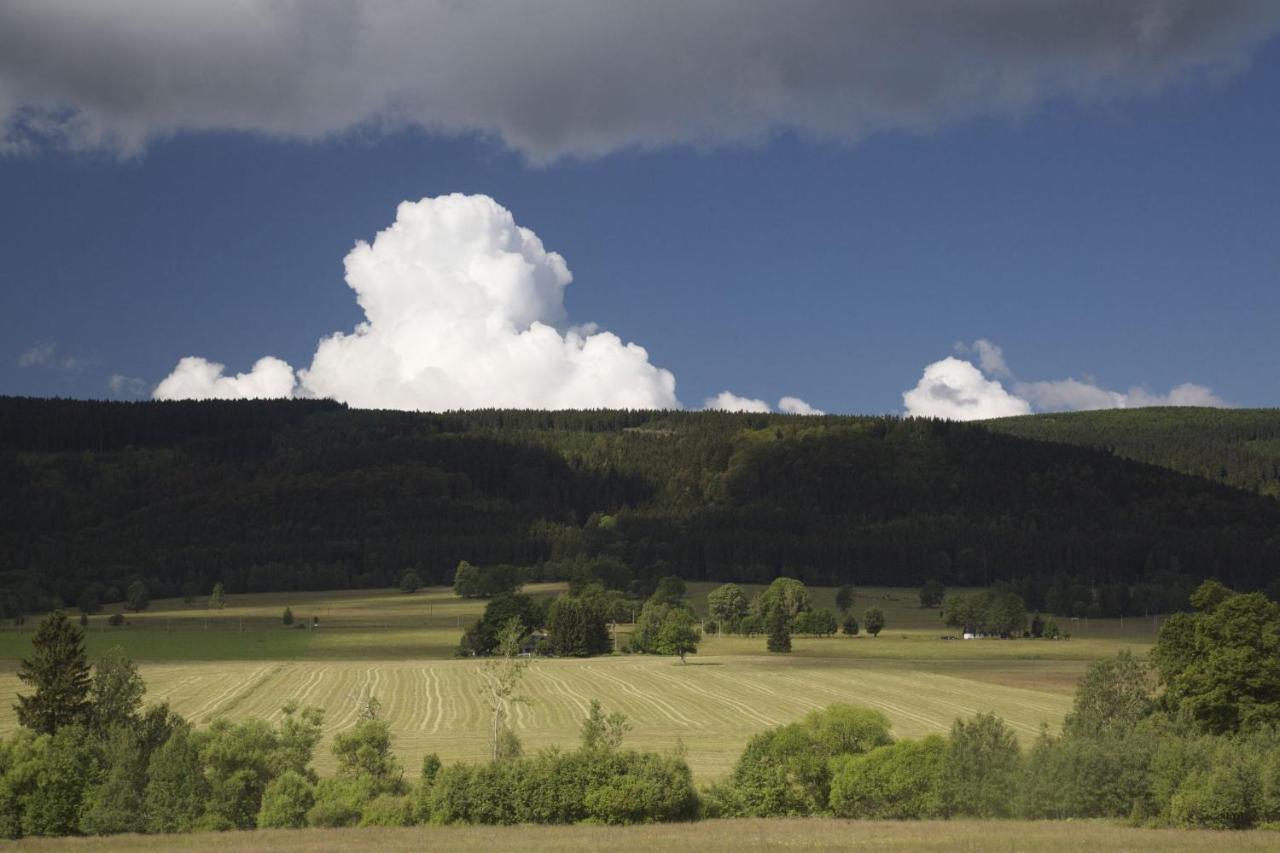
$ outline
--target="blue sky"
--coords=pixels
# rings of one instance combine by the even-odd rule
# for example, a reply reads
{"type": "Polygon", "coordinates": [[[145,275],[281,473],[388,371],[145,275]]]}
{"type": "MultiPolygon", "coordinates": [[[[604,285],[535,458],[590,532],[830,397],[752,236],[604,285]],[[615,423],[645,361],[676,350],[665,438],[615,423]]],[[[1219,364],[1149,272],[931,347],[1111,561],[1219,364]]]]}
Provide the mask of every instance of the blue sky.
{"type": "Polygon", "coordinates": [[[754,137],[612,143],[609,151],[547,154],[511,133],[417,127],[313,134],[211,127],[165,128],[135,145],[38,140],[0,157],[0,393],[123,398],[146,396],[186,356],[202,356],[238,374],[266,354],[305,369],[323,336],[352,330],[363,315],[344,279],[343,257],[395,221],[397,203],[453,193],[488,195],[565,260],[574,277],[563,298],[571,322],[591,322],[647,349],[649,363],[673,373],[680,403],[693,409],[723,390],[771,403],[789,394],[830,413],[897,412],[927,366],[951,356],[982,368],[972,342],[983,339],[1001,347],[1007,366],[987,364],[980,379],[939,369],[945,390],[984,395],[995,382],[1036,410],[1086,407],[1074,397],[1035,386],[1073,379],[1135,405],[1134,386],[1158,398],[1186,382],[1231,405],[1272,406],[1280,403],[1280,44],[1270,37],[1244,51],[1244,66],[1227,74],[1186,76],[1134,93],[1098,98],[1051,92],[1016,111],[976,108],[928,128],[891,126],[844,136],[784,118],[754,137]]]}

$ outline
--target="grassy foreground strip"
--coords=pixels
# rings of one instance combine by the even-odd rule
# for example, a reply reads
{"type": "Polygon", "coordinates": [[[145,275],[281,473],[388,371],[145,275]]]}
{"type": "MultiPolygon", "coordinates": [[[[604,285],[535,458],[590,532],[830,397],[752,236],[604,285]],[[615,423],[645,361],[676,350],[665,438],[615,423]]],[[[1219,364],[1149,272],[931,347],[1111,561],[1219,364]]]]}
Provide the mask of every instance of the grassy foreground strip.
{"type": "Polygon", "coordinates": [[[619,849],[725,851],[787,849],[813,851],[857,849],[1011,851],[1121,850],[1169,853],[1215,849],[1274,850],[1280,845],[1280,832],[1265,830],[1226,832],[1136,828],[1099,821],[853,821],[814,819],[743,819],[703,821],[698,823],[621,827],[589,826],[433,826],[409,828],[318,829],[87,838],[33,839],[17,842],[16,849],[93,851],[106,850],[232,850],[314,851],[344,849],[471,851],[487,853],[500,849],[536,851],[619,849]]]}

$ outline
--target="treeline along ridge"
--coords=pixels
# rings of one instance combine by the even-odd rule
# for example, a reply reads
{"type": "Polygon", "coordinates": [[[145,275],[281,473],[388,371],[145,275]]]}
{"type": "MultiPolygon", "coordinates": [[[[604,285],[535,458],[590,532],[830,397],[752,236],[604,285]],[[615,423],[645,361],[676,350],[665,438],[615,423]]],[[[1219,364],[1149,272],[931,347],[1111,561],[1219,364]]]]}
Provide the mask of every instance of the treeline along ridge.
{"type": "Polygon", "coordinates": [[[328,401],[105,402],[0,397],[0,572],[7,615],[75,603],[88,584],[98,584],[102,601],[120,600],[129,583],[142,578],[156,598],[224,585],[228,592],[391,586],[411,567],[429,584],[451,584],[458,563],[519,565],[535,580],[595,570],[609,585],[646,595],[660,577],[765,582],[784,575],[823,585],[942,582],[953,587],[1013,583],[1033,610],[1085,606],[1130,612],[1181,607],[1197,580],[1213,577],[1241,590],[1274,588],[1280,557],[1280,506],[1274,498],[1275,468],[1263,452],[1280,437],[1280,412],[1187,410],[1046,416],[981,425],[889,417],[806,417],[720,412],[606,411],[477,411],[435,414],[356,410],[328,401]],[[1233,461],[1251,453],[1260,460],[1252,468],[1233,461]],[[1201,472],[1211,455],[1225,461],[1201,472]]]}

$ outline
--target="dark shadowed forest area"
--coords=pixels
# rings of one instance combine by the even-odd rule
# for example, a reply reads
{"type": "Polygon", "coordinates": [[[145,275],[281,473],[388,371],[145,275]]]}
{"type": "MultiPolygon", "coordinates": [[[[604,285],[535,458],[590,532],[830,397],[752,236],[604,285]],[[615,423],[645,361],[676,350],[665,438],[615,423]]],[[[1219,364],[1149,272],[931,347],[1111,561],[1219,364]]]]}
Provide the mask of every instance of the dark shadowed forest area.
{"type": "Polygon", "coordinates": [[[218,581],[230,592],[392,586],[412,567],[427,584],[451,583],[458,563],[520,566],[534,581],[591,574],[610,586],[644,594],[660,577],[765,582],[784,574],[815,584],[918,584],[932,578],[953,587],[1009,582],[1034,610],[1122,615],[1181,609],[1198,580],[1214,577],[1238,590],[1275,590],[1280,566],[1280,503],[1275,499],[1280,412],[1167,409],[1043,416],[976,424],[890,417],[812,417],[716,412],[608,411],[477,411],[437,414],[355,410],[327,401],[99,402],[0,397],[0,569],[7,617],[75,603],[90,585],[101,602],[122,600],[130,583],[142,579],[153,597],[204,594],[218,581]]]}

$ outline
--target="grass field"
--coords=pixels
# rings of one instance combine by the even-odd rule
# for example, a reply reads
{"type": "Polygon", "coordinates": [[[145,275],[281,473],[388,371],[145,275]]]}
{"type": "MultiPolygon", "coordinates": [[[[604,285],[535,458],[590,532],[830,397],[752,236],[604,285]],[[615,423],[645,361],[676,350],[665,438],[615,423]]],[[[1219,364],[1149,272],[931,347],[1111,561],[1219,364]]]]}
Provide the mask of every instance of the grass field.
{"type": "MultiPolygon", "coordinates": [[[[1001,714],[1026,741],[1044,724],[1056,727],[1070,706],[1070,691],[1088,662],[1126,647],[1145,652],[1153,638],[1153,623],[1097,621],[1069,626],[1074,638],[1064,641],[947,641],[936,611],[919,609],[910,590],[860,589],[856,613],[875,605],[885,610],[888,626],[879,637],[797,638],[792,656],[765,655],[763,638],[709,637],[687,666],[668,658],[623,655],[585,660],[535,660],[524,683],[530,704],[516,706],[514,726],[527,749],[573,742],[591,698],[627,714],[634,727],[627,739],[631,746],[663,750],[683,741],[694,773],[702,780],[727,772],[750,734],[834,702],[850,702],[882,709],[901,737],[945,730],[956,717],[991,710],[1001,714]]],[[[370,694],[380,699],[401,756],[413,770],[424,753],[438,752],[445,761],[482,759],[486,746],[478,661],[452,658],[461,629],[481,612],[484,602],[460,600],[445,588],[411,594],[383,591],[231,596],[224,611],[212,611],[174,601],[159,601],[123,628],[106,628],[104,615],[93,617],[86,640],[92,656],[117,643],[140,663],[151,701],[165,701],[197,723],[217,717],[274,716],[290,698],[326,709],[326,736],[354,722],[359,701],[370,694]],[[279,616],[287,604],[301,623],[319,617],[319,630],[284,628],[279,616]]],[[[30,626],[25,633],[0,632],[0,696],[18,691],[16,662],[30,647],[30,626]]],[[[9,702],[0,705],[0,732],[17,725],[9,702]]],[[[556,595],[564,587],[549,583],[529,588],[534,595],[556,595]]],[[[711,584],[691,585],[691,599],[700,607],[711,584]]],[[[327,746],[322,746],[315,763],[322,773],[332,768],[327,746]]],[[[833,590],[814,590],[819,605],[827,604],[833,590]]]]}
{"type": "Polygon", "coordinates": [[[17,849],[87,851],[153,850],[296,851],[300,853],[344,849],[475,851],[515,850],[531,851],[644,849],[650,851],[698,850],[702,853],[736,853],[766,850],[842,851],[847,850],[1032,851],[1082,851],[1115,850],[1173,853],[1219,849],[1250,851],[1276,850],[1280,834],[1274,831],[1224,832],[1134,828],[1094,821],[1050,822],[993,821],[903,822],[810,819],[746,819],[629,827],[577,826],[451,827],[421,827],[401,829],[274,830],[212,834],[30,840],[17,842],[17,849]]]}

